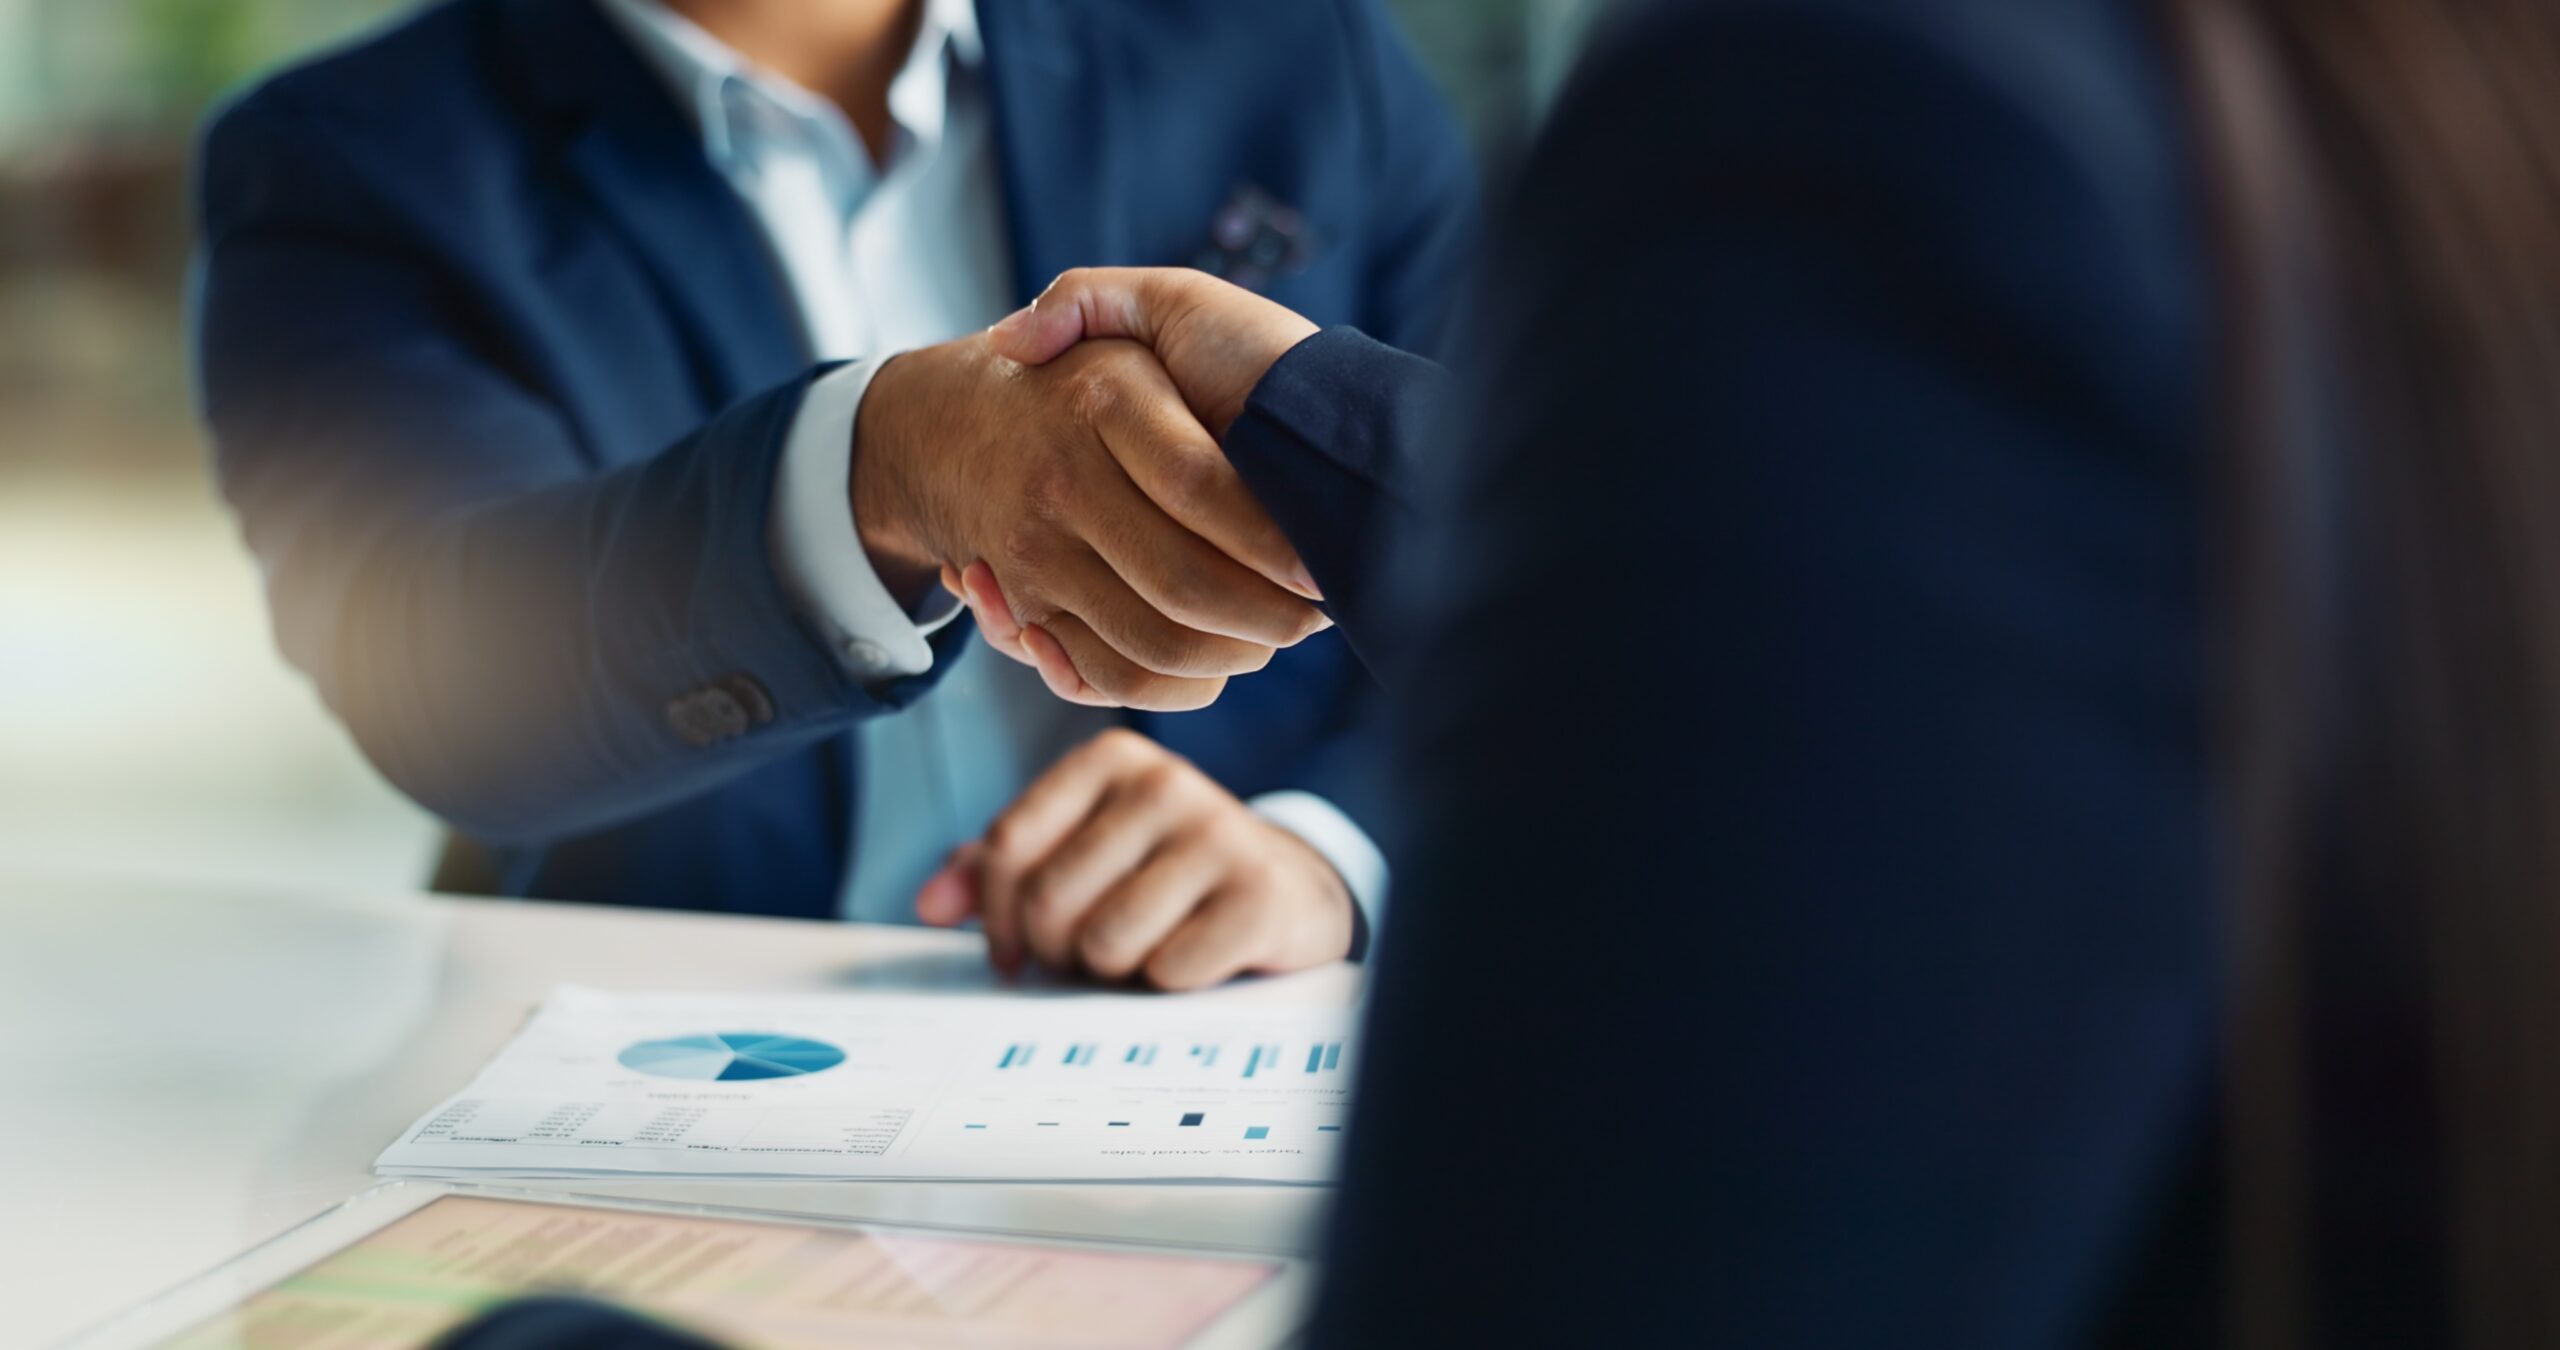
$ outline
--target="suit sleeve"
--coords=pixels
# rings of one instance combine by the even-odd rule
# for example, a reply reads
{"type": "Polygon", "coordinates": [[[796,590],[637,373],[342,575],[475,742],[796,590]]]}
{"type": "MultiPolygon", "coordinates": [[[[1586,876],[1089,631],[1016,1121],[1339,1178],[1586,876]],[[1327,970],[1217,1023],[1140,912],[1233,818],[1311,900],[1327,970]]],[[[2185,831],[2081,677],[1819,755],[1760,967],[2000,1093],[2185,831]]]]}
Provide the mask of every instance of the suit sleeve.
{"type": "Polygon", "coordinates": [[[1397,628],[1382,611],[1377,561],[1388,542],[1415,525],[1416,463],[1450,399],[1447,372],[1428,360],[1386,345],[1351,327],[1319,331],[1282,356],[1258,383],[1224,443],[1229,460],[1305,561],[1345,639],[1371,674],[1383,677],[1395,652],[1397,628]]]}
{"type": "Polygon", "coordinates": [[[767,544],[776,464],[809,376],[747,400],[647,460],[604,471],[467,299],[472,289],[365,193],[363,177],[316,126],[261,94],[223,114],[208,133],[199,170],[202,239],[193,333],[218,478],[262,567],[281,650],[308,675],[378,769],[420,803],[485,842],[528,841],[600,827],[684,797],[915,696],[922,680],[861,687],[802,625],[774,575],[767,544]]]}
{"type": "Polygon", "coordinates": [[[1410,807],[1395,924],[1381,939],[1344,1181],[1312,1344],[2031,1346],[2077,1341],[2199,1110],[2213,1028],[2199,688],[2197,268],[2160,108],[2036,46],[2028,23],[1968,59],[1894,26],[1890,5],[1660,7],[1578,82],[1498,222],[1473,344],[1457,361],[1473,402],[1455,480],[1392,569],[1416,619],[1394,785],[1410,807]],[[1585,638],[1581,650],[1546,642],[1563,614],[1585,638]]]}

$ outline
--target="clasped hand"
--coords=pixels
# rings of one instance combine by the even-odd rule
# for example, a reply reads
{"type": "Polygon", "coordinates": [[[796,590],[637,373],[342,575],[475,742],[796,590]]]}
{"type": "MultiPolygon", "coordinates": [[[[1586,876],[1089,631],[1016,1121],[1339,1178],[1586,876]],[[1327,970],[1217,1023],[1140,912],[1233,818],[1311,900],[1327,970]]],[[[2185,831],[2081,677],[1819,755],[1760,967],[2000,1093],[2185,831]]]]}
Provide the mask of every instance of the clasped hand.
{"type": "Polygon", "coordinates": [[[856,526],[876,568],[894,592],[912,597],[941,580],[964,592],[961,575],[975,564],[983,596],[1002,600],[977,607],[992,642],[1019,660],[1036,650],[1076,677],[1053,688],[1078,701],[1168,711],[1205,707],[1229,677],[1259,670],[1274,654],[1326,626],[1313,584],[1288,542],[1252,497],[1155,353],[1131,340],[1087,341],[1036,367],[999,353],[994,334],[983,334],[893,357],[877,372],[859,413],[851,488],[856,526]]]}
{"type": "Polygon", "coordinates": [[[938,580],[970,605],[992,647],[1038,669],[1054,692],[1079,703],[1175,712],[1209,705],[1230,677],[1260,669],[1275,652],[1327,627],[1315,585],[1291,546],[1227,462],[1218,443],[1270,363],[1316,328],[1286,308],[1198,272],[1176,269],[1088,269],[1065,273],[1037,302],[985,333],[893,357],[877,373],[859,414],[851,491],[856,526],[884,582],[911,599],[938,580]]]}

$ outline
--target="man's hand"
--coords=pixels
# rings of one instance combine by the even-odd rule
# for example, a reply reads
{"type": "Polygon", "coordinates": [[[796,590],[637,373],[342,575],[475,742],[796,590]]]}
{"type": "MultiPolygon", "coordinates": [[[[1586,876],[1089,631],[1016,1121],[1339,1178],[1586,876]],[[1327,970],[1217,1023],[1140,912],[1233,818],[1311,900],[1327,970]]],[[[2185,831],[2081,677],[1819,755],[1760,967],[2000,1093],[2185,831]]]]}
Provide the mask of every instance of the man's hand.
{"type": "Polygon", "coordinates": [[[1317,325],[1279,304],[1203,272],[1181,268],[1091,268],[1064,272],[1029,306],[999,322],[988,332],[998,353],[1034,367],[1056,359],[1082,341],[1128,338],[1151,348],[1205,428],[1221,440],[1270,366],[1297,344],[1318,331],[1317,325]]]}
{"type": "Polygon", "coordinates": [[[984,562],[1002,582],[1009,642],[1019,656],[1023,631],[1073,664],[1079,701],[1178,711],[1214,701],[1226,677],[1259,669],[1277,648],[1292,645],[1326,625],[1298,559],[1184,403],[1155,357],[1131,342],[1091,342],[1036,370],[1008,360],[981,335],[892,357],[877,372],[858,412],[851,498],[858,532],[892,593],[912,595],[949,570],[984,562]]]}
{"type": "MultiPolygon", "coordinates": [[[[1196,270],[1176,268],[1075,269],[1060,275],[1040,297],[987,331],[991,351],[1031,367],[1072,358],[1088,344],[1124,339],[1147,345],[1176,386],[1182,399],[1208,433],[1222,440],[1266,371],[1287,351],[1319,329],[1286,307],[1196,270]]],[[[1095,706],[1120,702],[1109,687],[1109,671],[1095,672],[1008,595],[1016,583],[993,568],[964,561],[941,568],[942,585],[968,604],[992,648],[1035,669],[1058,697],[1095,706]]],[[[1291,579],[1299,593],[1314,596],[1313,583],[1300,571],[1291,579]]]]}
{"type": "Polygon", "coordinates": [[[1110,981],[1138,976],[1165,990],[1207,987],[1244,972],[1294,971],[1344,957],[1354,936],[1353,900],[1329,862],[1296,835],[1263,819],[1185,760],[1135,732],[1113,729],[1065,756],[994,823],[982,840],[963,846],[917,896],[917,916],[929,923],[951,926],[975,913],[982,919],[993,962],[1010,971],[1027,955],[1054,969],[1080,969],[1110,981]]]}

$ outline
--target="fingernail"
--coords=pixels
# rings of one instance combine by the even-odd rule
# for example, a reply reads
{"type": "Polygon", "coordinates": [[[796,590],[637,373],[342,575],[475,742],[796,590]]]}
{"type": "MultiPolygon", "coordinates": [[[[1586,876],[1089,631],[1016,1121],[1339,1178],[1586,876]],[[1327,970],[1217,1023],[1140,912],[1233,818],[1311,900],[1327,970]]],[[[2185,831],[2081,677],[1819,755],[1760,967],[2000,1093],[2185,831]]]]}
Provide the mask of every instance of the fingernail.
{"type": "Polygon", "coordinates": [[[1312,601],[1321,603],[1323,598],[1310,572],[1301,565],[1291,578],[1293,587],[1300,594],[1312,601]]]}

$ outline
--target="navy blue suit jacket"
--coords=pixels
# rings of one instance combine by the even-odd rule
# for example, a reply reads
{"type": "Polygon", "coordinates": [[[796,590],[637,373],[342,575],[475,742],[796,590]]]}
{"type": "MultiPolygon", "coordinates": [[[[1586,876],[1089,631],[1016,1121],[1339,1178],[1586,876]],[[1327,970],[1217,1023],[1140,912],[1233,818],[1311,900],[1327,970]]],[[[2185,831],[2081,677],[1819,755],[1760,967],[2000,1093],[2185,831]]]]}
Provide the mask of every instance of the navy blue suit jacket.
{"type": "MultiPolygon", "coordinates": [[[[265,83],[218,114],[201,150],[202,255],[195,341],[220,482],[265,570],[279,642],[393,783],[495,852],[507,893],[796,915],[830,914],[850,844],[853,725],[912,701],[931,677],[866,688],[850,680],[786,604],[766,560],[773,464],[809,371],[796,317],[759,233],[662,86],[586,0],[455,0],[265,83]],[[705,699],[737,734],[699,747],[705,699]]],[[[1202,256],[1213,215],[1247,185],[1297,209],[1312,227],[1308,265],[1271,282],[1270,295],[1308,314],[1427,344],[1459,264],[1472,203],[1468,162],[1444,110],[1374,0],[1238,7],[1213,0],[979,0],[1016,284],[1023,300],[1075,264],[1184,264],[1202,256]]],[[[1352,766],[1360,679],[1338,640],[1304,643],[1202,714],[1144,719],[1144,728],[1240,793],[1306,786],[1374,825],[1385,805],[1352,766]]]]}

